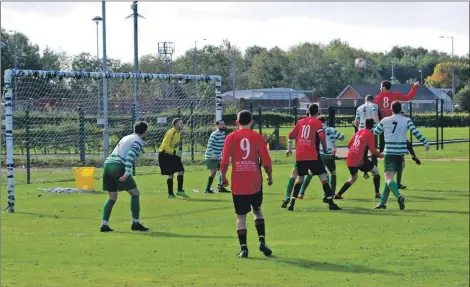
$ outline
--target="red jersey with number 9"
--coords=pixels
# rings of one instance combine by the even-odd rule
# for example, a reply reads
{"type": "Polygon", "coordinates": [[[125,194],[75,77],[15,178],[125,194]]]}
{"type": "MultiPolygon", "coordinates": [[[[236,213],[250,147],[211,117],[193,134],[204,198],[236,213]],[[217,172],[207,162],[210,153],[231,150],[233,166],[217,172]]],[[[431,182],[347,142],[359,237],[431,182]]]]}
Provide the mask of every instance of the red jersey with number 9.
{"type": "Polygon", "coordinates": [[[289,139],[296,139],[296,161],[318,160],[318,153],[315,145],[317,133],[323,132],[323,125],[321,121],[316,118],[310,117],[306,117],[306,118],[299,120],[295,127],[289,134],[289,139]]]}
{"type": "Polygon", "coordinates": [[[364,130],[360,130],[352,137],[347,146],[349,150],[346,160],[347,167],[357,167],[361,166],[364,162],[366,147],[370,148],[371,154],[379,155],[380,153],[376,151],[375,144],[375,138],[371,130],[367,129],[362,129],[364,130]]]}
{"type": "Polygon", "coordinates": [[[230,157],[232,161],[232,169],[231,180],[232,194],[237,195],[247,195],[254,194],[261,191],[262,179],[260,164],[259,160],[261,159],[261,163],[265,170],[271,171],[271,159],[263,136],[258,133],[248,129],[239,129],[227,136],[225,141],[221,163],[221,170],[225,172],[228,167],[230,157]]]}
{"type": "Polygon", "coordinates": [[[381,93],[376,96],[374,101],[378,106],[380,113],[381,118],[392,116],[393,114],[391,107],[391,104],[395,101],[411,101],[416,94],[417,90],[417,86],[413,85],[412,88],[408,94],[409,95],[405,95],[398,92],[389,92],[391,91],[381,93]]]}

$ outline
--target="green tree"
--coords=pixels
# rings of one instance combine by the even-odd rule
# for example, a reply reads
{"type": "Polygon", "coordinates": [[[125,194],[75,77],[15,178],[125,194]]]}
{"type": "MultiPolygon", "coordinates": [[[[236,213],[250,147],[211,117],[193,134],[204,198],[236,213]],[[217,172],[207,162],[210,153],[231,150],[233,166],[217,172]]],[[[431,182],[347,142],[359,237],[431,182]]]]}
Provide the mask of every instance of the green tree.
{"type": "Polygon", "coordinates": [[[463,111],[470,112],[470,87],[468,86],[466,86],[466,87],[460,90],[455,96],[454,101],[458,106],[459,110],[463,111]]]}

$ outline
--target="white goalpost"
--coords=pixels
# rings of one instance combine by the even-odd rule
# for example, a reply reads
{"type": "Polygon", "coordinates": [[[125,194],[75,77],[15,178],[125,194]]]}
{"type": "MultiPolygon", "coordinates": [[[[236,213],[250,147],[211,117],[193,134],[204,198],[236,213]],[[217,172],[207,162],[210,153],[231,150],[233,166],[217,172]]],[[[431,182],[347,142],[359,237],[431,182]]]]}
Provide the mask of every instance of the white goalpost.
{"type": "Polygon", "coordinates": [[[4,83],[4,126],[0,140],[6,154],[7,186],[8,192],[8,211],[14,213],[15,201],[15,184],[24,184],[73,180],[71,167],[90,166],[101,167],[104,160],[112,150],[120,138],[132,132],[133,124],[138,120],[149,121],[149,131],[145,138],[144,153],[138,161],[141,166],[154,166],[156,153],[166,131],[174,118],[181,118],[186,125],[181,135],[183,143],[183,161],[191,163],[203,163],[205,146],[217,120],[222,119],[221,76],[170,74],[120,73],[101,72],[15,70],[5,70],[4,83]],[[134,84],[138,84],[137,98],[134,94],[134,84]]]}

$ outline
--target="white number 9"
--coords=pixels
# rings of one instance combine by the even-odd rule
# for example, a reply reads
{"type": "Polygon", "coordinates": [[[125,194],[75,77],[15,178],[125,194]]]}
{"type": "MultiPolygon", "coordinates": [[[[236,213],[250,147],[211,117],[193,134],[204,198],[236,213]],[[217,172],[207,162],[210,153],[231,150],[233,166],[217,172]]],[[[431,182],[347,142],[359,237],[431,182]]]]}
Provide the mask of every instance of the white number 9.
{"type": "Polygon", "coordinates": [[[240,146],[241,150],[246,152],[246,155],[241,159],[247,159],[250,153],[250,143],[247,138],[243,138],[240,142],[240,146]]]}

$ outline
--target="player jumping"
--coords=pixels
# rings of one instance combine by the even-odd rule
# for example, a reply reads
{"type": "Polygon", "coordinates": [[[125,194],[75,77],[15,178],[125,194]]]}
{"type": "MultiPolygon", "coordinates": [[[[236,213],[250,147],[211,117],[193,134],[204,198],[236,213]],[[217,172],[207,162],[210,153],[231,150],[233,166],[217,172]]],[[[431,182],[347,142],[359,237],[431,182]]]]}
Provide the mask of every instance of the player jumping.
{"type": "Polygon", "coordinates": [[[376,146],[375,137],[371,131],[374,125],[374,119],[370,118],[365,120],[365,128],[358,131],[351,139],[348,144],[348,149],[349,149],[346,161],[347,166],[350,172],[351,177],[346,181],[334,199],[343,199],[342,195],[345,193],[358,178],[358,170],[365,172],[372,172],[375,191],[375,198],[380,198],[379,188],[380,190],[380,176],[376,165],[373,164],[367,157],[368,149],[370,149],[372,155],[379,158],[384,156],[376,150],[376,146]]]}
{"type": "Polygon", "coordinates": [[[241,248],[238,258],[248,258],[246,215],[253,208],[255,226],[257,230],[259,241],[259,250],[266,256],[270,256],[272,252],[265,242],[265,225],[264,216],[261,207],[263,199],[262,176],[259,159],[267,175],[267,182],[270,187],[273,183],[272,176],[272,165],[268,150],[263,136],[251,130],[253,124],[251,112],[244,110],[237,114],[237,124],[240,129],[227,136],[220,167],[223,179],[223,185],[228,185],[228,180],[226,176],[230,160],[232,161],[232,171],[231,178],[233,201],[237,218],[236,224],[238,237],[241,248]]]}
{"type": "Polygon", "coordinates": [[[146,231],[150,230],[139,223],[140,207],[139,191],[135,182],[131,174],[131,170],[135,163],[136,159],[143,150],[143,143],[142,138],[145,134],[148,128],[148,123],[140,121],[134,125],[134,133],[122,138],[114,149],[110,156],[105,161],[103,175],[103,191],[107,191],[109,198],[106,202],[103,209],[101,232],[110,232],[114,231],[108,225],[112,210],[118,198],[118,192],[125,190],[131,195],[131,207],[132,221],[131,230],[138,231],[146,231]]]}
{"type": "MultiPolygon", "coordinates": [[[[223,120],[216,121],[217,130],[210,135],[205,154],[205,162],[207,167],[210,171],[210,174],[208,178],[205,193],[211,194],[215,192],[211,188],[214,178],[220,166],[220,161],[222,157],[222,151],[224,146],[226,133],[225,135],[226,128],[225,124],[223,120]]],[[[221,176],[219,171],[218,176],[218,192],[230,192],[226,188],[222,186],[222,181],[221,176]]]]}
{"type": "Polygon", "coordinates": [[[400,210],[405,209],[405,198],[400,193],[397,185],[394,180],[395,173],[402,170],[403,157],[408,153],[406,140],[407,138],[407,130],[410,130],[414,136],[424,144],[426,151],[429,151],[429,144],[425,138],[414,125],[411,119],[401,115],[401,104],[398,100],[391,103],[393,116],[387,117],[381,120],[381,121],[373,131],[375,135],[384,134],[385,141],[384,152],[384,166],[386,183],[385,184],[380,203],[374,209],[386,209],[386,204],[390,190],[398,199],[400,210]]]}
{"type": "Polygon", "coordinates": [[[327,178],[327,173],[323,162],[319,156],[316,146],[316,142],[317,132],[325,153],[327,153],[325,135],[323,131],[323,126],[321,121],[317,119],[318,105],[314,104],[309,107],[309,116],[299,121],[294,128],[289,134],[289,142],[287,156],[292,155],[292,139],[296,139],[296,161],[298,172],[298,179],[294,187],[293,194],[287,206],[290,211],[294,211],[295,201],[299,193],[305,177],[310,171],[312,175],[318,175],[323,186],[324,193],[326,194],[330,210],[342,210],[333,201],[334,194],[329,185],[327,178]]]}

